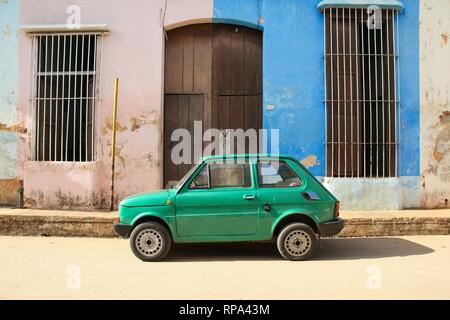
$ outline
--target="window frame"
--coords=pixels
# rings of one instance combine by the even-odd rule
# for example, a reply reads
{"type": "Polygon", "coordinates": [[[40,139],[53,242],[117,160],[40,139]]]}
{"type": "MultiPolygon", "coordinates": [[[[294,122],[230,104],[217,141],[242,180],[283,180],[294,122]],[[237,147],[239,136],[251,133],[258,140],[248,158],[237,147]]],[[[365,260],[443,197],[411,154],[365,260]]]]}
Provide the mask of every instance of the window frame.
{"type": "Polygon", "coordinates": [[[299,188],[303,188],[305,185],[305,181],[299,173],[291,164],[288,160],[282,159],[276,159],[278,160],[270,159],[258,159],[256,162],[255,160],[256,179],[258,186],[259,189],[287,189],[291,190],[299,188]],[[278,161],[279,163],[283,162],[298,178],[300,180],[300,184],[297,186],[292,186],[266,187],[262,186],[260,179],[260,174],[259,163],[265,161],[278,161]]]}
{"type": "Polygon", "coordinates": [[[210,168],[208,163],[204,163],[204,164],[197,172],[193,174],[193,177],[192,177],[187,185],[187,189],[190,190],[210,190],[211,188],[211,187],[210,168]],[[207,188],[191,188],[191,183],[195,181],[200,174],[204,169],[205,167],[207,168],[208,184],[207,188]]]}
{"type": "MultiPolygon", "coordinates": [[[[27,136],[27,160],[39,162],[86,163],[92,163],[98,160],[99,132],[99,112],[101,101],[101,85],[104,37],[108,34],[109,29],[97,29],[97,27],[70,31],[48,28],[31,28],[29,32],[25,29],[30,42],[30,67],[28,92],[30,99],[27,113],[29,118],[29,130],[27,136]],[[84,51],[88,56],[92,50],[92,60],[83,60],[86,58],[72,56],[71,62],[66,46],[70,46],[71,39],[80,38],[78,51],[84,51]],[[72,112],[71,103],[77,106],[72,126],[67,127],[69,114],[64,118],[64,110],[72,112]],[[85,92],[74,92],[75,88],[70,88],[68,76],[74,84],[83,77],[82,84],[77,90],[85,90],[85,92]],[[54,115],[53,122],[45,118],[41,119],[40,114],[46,110],[54,115]],[[49,133],[46,139],[42,135],[46,127],[54,127],[53,134],[49,133]],[[74,127],[79,128],[77,137],[68,138],[74,127]],[[53,88],[53,93],[42,94],[42,85],[46,85],[47,91],[53,88]],[[72,150],[66,146],[69,139],[76,140],[70,145],[76,148],[72,150]],[[43,60],[48,62],[47,66],[41,64],[43,60]],[[86,63],[81,70],[82,60],[86,63]],[[83,112],[79,119],[80,108],[83,112]],[[76,70],[72,69],[73,65],[77,66],[76,70]],[[87,100],[81,104],[77,101],[87,100]],[[41,42],[45,43],[44,50],[41,42]],[[87,43],[83,48],[82,43],[87,43]],[[93,69],[89,70],[91,64],[93,69]]],[[[78,41],[73,40],[73,49],[78,41]]]]}
{"type": "MultiPolygon", "coordinates": [[[[243,190],[254,189],[254,175],[251,160],[245,160],[244,164],[248,165],[248,170],[250,174],[250,186],[241,187],[237,186],[223,187],[211,187],[211,174],[210,163],[216,161],[213,159],[209,161],[205,161],[201,168],[199,168],[197,172],[195,172],[186,184],[188,191],[192,191],[217,190],[225,191],[228,190],[243,190]],[[207,165],[208,169],[208,188],[191,188],[190,185],[198,176],[203,170],[207,165]]],[[[227,160],[223,160],[225,161],[221,164],[226,164],[227,160]]]]}
{"type": "Polygon", "coordinates": [[[332,178],[372,178],[377,179],[398,177],[399,170],[398,165],[400,154],[400,59],[399,30],[399,9],[381,7],[381,29],[367,31],[363,26],[369,17],[368,6],[354,7],[327,4],[322,10],[324,39],[323,47],[324,69],[325,149],[325,176],[332,178]],[[375,41],[374,52],[365,52],[369,49],[364,47],[364,41],[375,41]],[[372,79],[372,83],[363,82],[367,79],[372,79]],[[368,38],[364,38],[367,32],[368,38]],[[355,80],[351,77],[355,74],[355,80]]]}

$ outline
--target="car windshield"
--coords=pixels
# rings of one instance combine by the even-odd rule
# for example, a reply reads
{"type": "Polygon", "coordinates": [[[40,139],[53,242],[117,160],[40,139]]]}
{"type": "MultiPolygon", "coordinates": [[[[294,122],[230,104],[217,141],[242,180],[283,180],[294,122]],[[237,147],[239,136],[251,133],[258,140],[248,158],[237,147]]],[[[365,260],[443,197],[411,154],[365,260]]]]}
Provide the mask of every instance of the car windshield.
{"type": "Polygon", "coordinates": [[[202,162],[195,164],[183,177],[173,188],[176,189],[182,188],[181,187],[192,174],[198,167],[201,163],[202,162]]]}

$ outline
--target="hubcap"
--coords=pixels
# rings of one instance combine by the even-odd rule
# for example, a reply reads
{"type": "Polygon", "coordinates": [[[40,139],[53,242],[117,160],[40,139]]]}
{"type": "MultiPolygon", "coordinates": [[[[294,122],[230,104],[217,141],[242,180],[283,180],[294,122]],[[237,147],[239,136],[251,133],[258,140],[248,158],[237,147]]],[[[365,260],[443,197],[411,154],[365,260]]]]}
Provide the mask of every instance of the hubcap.
{"type": "Polygon", "coordinates": [[[299,257],[305,255],[310,250],[311,246],[311,239],[309,235],[305,232],[300,230],[296,230],[288,234],[285,240],[285,248],[291,255],[299,257]]]}
{"type": "Polygon", "coordinates": [[[136,247],[143,255],[149,256],[154,256],[158,254],[161,250],[163,245],[163,241],[162,237],[160,233],[152,229],[145,229],[140,232],[137,236],[135,241],[136,247]]]}

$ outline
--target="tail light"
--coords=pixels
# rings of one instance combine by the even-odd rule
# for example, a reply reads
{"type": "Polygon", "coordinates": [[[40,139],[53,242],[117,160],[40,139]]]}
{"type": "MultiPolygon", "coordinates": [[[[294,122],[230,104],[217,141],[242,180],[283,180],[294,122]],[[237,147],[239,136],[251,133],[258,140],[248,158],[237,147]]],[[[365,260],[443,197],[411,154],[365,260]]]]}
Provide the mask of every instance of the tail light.
{"type": "Polygon", "coordinates": [[[117,223],[120,223],[120,217],[118,217],[113,220],[117,223]]]}
{"type": "Polygon", "coordinates": [[[335,216],[336,218],[339,217],[340,202],[338,200],[335,205],[335,216]]]}

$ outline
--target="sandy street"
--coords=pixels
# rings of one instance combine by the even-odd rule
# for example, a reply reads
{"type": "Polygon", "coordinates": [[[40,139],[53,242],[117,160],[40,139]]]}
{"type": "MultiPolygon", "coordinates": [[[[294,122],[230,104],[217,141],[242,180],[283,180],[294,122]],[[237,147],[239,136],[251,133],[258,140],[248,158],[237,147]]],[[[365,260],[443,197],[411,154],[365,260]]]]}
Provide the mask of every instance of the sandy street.
{"type": "Polygon", "coordinates": [[[130,250],[128,241],[119,239],[21,237],[0,237],[0,299],[30,298],[35,299],[57,298],[93,299],[100,298],[112,299],[123,298],[152,299],[313,299],[317,298],[332,299],[336,298],[375,299],[415,298],[422,299],[450,299],[450,236],[411,236],[405,237],[328,239],[322,241],[322,250],[312,261],[292,262],[281,260],[273,244],[209,244],[176,246],[166,261],[157,263],[144,263],[134,257],[130,250]]]}

